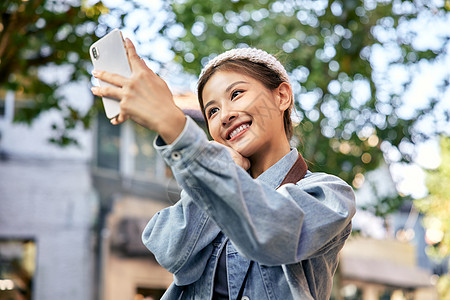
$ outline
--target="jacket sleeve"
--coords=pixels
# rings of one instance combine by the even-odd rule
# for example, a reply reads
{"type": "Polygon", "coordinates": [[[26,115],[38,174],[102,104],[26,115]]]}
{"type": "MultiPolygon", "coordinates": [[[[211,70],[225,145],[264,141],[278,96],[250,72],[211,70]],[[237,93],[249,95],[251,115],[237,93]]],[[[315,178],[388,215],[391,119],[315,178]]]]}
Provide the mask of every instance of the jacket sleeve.
{"type": "Polygon", "coordinates": [[[322,253],[332,246],[332,242],[340,235],[350,223],[355,211],[354,193],[350,186],[340,179],[332,175],[308,173],[306,177],[296,184],[287,184],[277,190],[261,181],[253,178],[233,161],[227,150],[219,144],[208,142],[201,129],[188,119],[185,130],[172,145],[156,146],[171,167],[178,182],[197,205],[210,216],[243,255],[264,265],[277,265],[294,263],[322,253]]]}
{"type": "Polygon", "coordinates": [[[146,246],[154,255],[159,264],[173,274],[176,285],[186,285],[196,281],[202,274],[212,251],[212,247],[211,243],[221,230],[211,220],[207,214],[197,207],[197,206],[184,191],[182,191],[181,198],[175,205],[162,210],[153,216],[147,225],[143,232],[142,237],[143,242],[146,246]]]}

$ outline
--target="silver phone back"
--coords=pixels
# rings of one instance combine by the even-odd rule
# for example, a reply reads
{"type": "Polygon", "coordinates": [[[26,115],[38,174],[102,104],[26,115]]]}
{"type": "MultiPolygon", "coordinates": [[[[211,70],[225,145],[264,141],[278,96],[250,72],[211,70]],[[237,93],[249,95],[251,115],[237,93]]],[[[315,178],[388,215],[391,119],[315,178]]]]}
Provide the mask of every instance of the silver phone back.
{"type": "MultiPolygon", "coordinates": [[[[89,53],[95,70],[100,70],[118,74],[127,77],[131,77],[131,71],[121,32],[117,29],[115,29],[96,42],[91,45],[89,53]],[[96,57],[94,57],[93,51],[96,51],[96,57]]],[[[107,97],[102,97],[106,116],[110,119],[116,117],[120,112],[120,105],[118,99],[107,97]]],[[[110,85],[109,83],[99,80],[100,87],[110,85]]]]}

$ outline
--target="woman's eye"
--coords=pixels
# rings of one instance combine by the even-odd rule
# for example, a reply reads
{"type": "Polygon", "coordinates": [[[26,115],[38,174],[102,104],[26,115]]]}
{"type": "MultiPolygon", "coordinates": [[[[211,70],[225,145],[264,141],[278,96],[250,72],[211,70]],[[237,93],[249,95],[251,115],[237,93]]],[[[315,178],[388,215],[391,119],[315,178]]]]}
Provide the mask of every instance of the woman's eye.
{"type": "Polygon", "coordinates": [[[218,110],[218,108],[214,108],[210,109],[208,113],[208,117],[210,117],[215,114],[218,110]]]}
{"type": "Polygon", "coordinates": [[[233,99],[239,95],[244,91],[241,90],[237,90],[233,92],[231,96],[231,99],[233,99]]]}

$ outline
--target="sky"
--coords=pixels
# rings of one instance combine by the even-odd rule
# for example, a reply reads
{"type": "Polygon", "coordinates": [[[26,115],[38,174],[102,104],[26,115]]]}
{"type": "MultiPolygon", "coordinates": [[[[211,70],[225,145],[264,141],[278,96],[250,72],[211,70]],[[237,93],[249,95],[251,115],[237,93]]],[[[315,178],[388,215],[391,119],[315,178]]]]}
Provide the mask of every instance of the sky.
{"type": "MultiPolygon", "coordinates": [[[[400,117],[409,118],[414,115],[414,110],[420,108],[424,108],[428,106],[430,97],[435,97],[440,100],[437,111],[441,113],[445,109],[450,112],[450,90],[448,87],[445,93],[440,93],[435,85],[443,79],[450,76],[450,44],[447,44],[446,53],[436,61],[430,62],[424,60],[419,62],[415,67],[410,70],[404,69],[395,69],[390,72],[391,77],[389,78],[393,84],[401,84],[407,76],[412,74],[413,79],[409,90],[404,93],[402,97],[405,103],[400,111],[400,117]]],[[[411,151],[415,153],[413,163],[408,165],[404,164],[392,164],[390,170],[394,180],[397,184],[397,189],[404,194],[409,194],[414,198],[421,198],[427,196],[427,189],[425,185],[426,174],[424,170],[437,168],[441,162],[440,157],[440,152],[439,137],[435,137],[425,142],[415,145],[411,151]]],[[[416,33],[413,45],[416,49],[423,50],[430,49],[434,50],[442,48],[442,42],[441,37],[449,35],[450,21],[450,15],[445,18],[435,18],[432,14],[425,12],[420,14],[418,19],[403,26],[400,30],[408,30],[416,33]]],[[[436,117],[442,121],[435,125],[429,120],[424,120],[420,125],[425,132],[436,126],[441,126],[447,136],[450,136],[450,128],[449,124],[443,121],[443,114],[436,117]]],[[[377,65],[383,67],[384,62],[381,58],[377,65]]]]}

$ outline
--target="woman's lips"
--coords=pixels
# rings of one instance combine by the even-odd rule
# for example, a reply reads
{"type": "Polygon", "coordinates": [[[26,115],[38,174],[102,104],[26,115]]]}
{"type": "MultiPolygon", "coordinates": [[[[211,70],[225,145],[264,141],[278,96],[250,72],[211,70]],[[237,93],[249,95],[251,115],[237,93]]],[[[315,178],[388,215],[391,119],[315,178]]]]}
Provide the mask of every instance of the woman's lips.
{"type": "Polygon", "coordinates": [[[234,129],[228,134],[227,139],[228,140],[232,140],[236,138],[242,134],[246,131],[247,131],[250,126],[251,126],[251,122],[247,122],[249,123],[244,123],[240,125],[234,129]]]}

